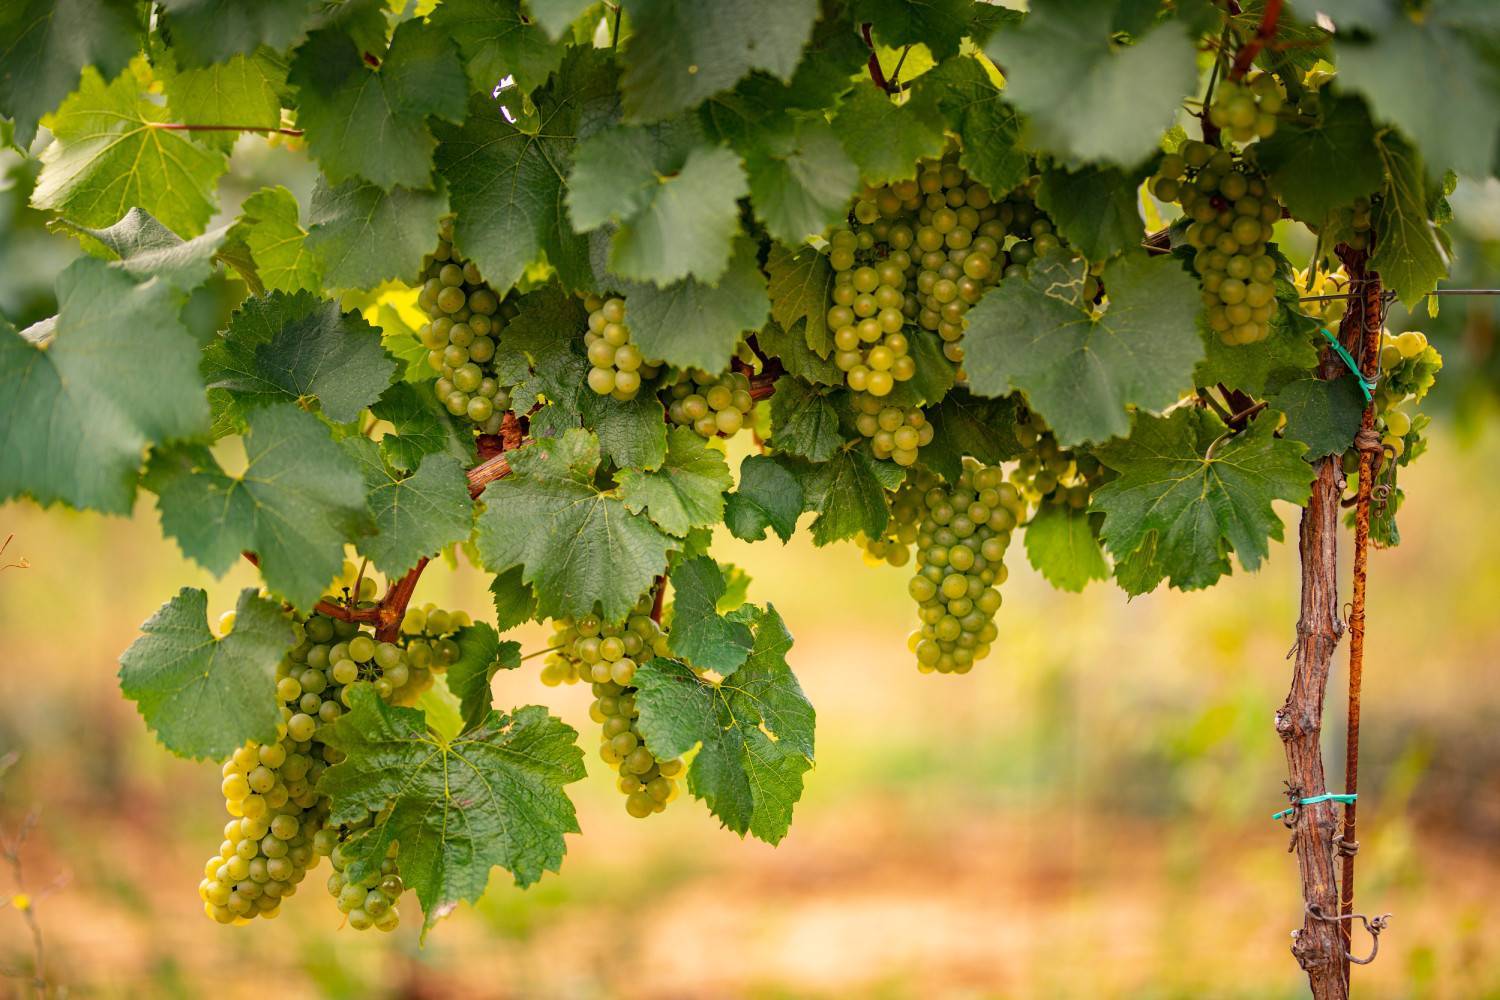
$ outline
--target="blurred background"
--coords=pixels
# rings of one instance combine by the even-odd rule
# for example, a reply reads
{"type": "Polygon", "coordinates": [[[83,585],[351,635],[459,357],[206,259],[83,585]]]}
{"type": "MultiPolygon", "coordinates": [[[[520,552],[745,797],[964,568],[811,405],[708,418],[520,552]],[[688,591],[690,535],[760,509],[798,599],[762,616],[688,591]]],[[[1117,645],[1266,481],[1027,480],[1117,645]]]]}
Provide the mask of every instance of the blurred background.
{"type": "MultiPolygon", "coordinates": [[[[116,660],[143,621],[181,586],[205,587],[216,610],[256,580],[248,564],[217,581],[181,557],[146,497],[131,520],[0,505],[0,566],[0,600],[0,827],[17,848],[0,865],[0,996],[28,996],[38,926],[49,994],[106,997],[449,997],[1293,998],[1306,994],[1287,936],[1302,920],[1295,861],[1271,812],[1283,806],[1284,759],[1271,719],[1288,686],[1298,598],[1295,546],[1280,545],[1259,575],[1237,574],[1206,594],[1161,593],[1131,601],[1100,583],[1078,596],[1052,592],[1014,547],[995,654],[965,677],[919,676],[904,641],[914,617],[902,570],[865,567],[856,547],[721,541],[714,554],[752,574],[751,599],[777,605],[797,639],[789,660],[818,711],[817,759],[789,836],[777,849],[733,836],[687,796],[645,822],[630,818],[602,763],[571,789],[585,835],[570,838],[564,870],[522,893],[499,872],[479,905],[461,907],[419,944],[415,899],[394,937],[339,929],[340,915],[315,872],[279,920],[226,929],[204,919],[195,887],[225,820],[216,767],[171,759],[154,741],[115,684],[116,660]]],[[[1403,475],[1402,547],[1373,554],[1364,707],[1358,909],[1395,914],[1375,965],[1355,970],[1360,997],[1500,998],[1500,523],[1500,433],[1491,417],[1500,380],[1492,300],[1445,299],[1438,316],[1394,314],[1390,325],[1426,329],[1448,360],[1428,408],[1441,411],[1430,453],[1403,475]]],[[[36,164],[5,153],[0,168],[0,310],[20,327],[52,313],[51,282],[77,250],[25,206],[36,164]]],[[[1456,287],[1500,287],[1500,184],[1456,193],[1456,287]]],[[[298,153],[247,139],[220,191],[226,218],[262,183],[286,183],[306,206],[310,177],[298,153]]],[[[540,658],[495,683],[501,707],[541,702],[587,733],[585,688],[546,689],[535,678],[540,658]]],[[[415,597],[491,619],[485,577],[469,567],[430,567],[415,597]]],[[[1345,648],[1338,651],[1325,732],[1329,775],[1342,774],[1345,648]]],[[[512,632],[528,652],[545,646],[545,629],[512,632]]],[[[190,306],[210,317],[224,305],[211,288],[190,306]]]]}

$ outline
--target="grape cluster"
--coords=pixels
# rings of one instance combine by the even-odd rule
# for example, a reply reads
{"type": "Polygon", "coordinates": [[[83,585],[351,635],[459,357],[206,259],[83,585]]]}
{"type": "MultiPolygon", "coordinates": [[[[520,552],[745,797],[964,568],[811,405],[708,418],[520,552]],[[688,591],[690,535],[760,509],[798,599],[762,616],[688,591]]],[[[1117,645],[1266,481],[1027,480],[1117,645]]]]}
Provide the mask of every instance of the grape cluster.
{"type": "Polygon", "coordinates": [[[1191,220],[1185,239],[1195,251],[1193,264],[1202,284],[1208,322],[1226,344],[1249,344],[1266,338],[1276,307],[1274,284],[1276,263],[1266,250],[1276,221],[1281,217],[1282,207],[1268,192],[1265,181],[1243,157],[1191,140],[1183,145],[1180,153],[1166,154],[1152,182],[1152,192],[1162,201],[1176,201],[1191,220]]]}
{"type": "Polygon", "coordinates": [[[430,320],[417,330],[420,341],[428,349],[427,364],[440,375],[433,385],[438,399],[452,415],[469,419],[485,433],[497,433],[510,402],[508,390],[497,383],[493,366],[497,339],[506,322],[515,315],[514,305],[503,302],[484,280],[475,264],[460,257],[452,244],[452,219],[443,221],[437,249],[425,259],[418,302],[430,320]]]}
{"type": "Polygon", "coordinates": [[[371,825],[372,815],[359,822],[345,825],[337,829],[329,828],[323,832],[338,838],[328,853],[333,870],[326,883],[326,888],[346,917],[348,926],[356,930],[376,929],[388,932],[399,926],[399,912],[395,906],[405,889],[396,860],[397,845],[392,843],[380,865],[361,881],[351,881],[348,876],[347,841],[371,825]]]}
{"type": "Polygon", "coordinates": [[[589,680],[595,698],[590,707],[590,718],[601,726],[600,757],[618,771],[617,786],[625,796],[627,813],[640,819],[662,810],[678,793],[676,778],[682,771],[681,760],[658,760],[645,745],[637,724],[639,714],[635,706],[636,690],[632,683],[639,662],[669,653],[665,632],[651,616],[651,596],[644,596],[623,623],[606,624],[596,615],[554,620],[553,650],[542,670],[541,678],[548,686],[589,680]]]}
{"type": "Polygon", "coordinates": [[[860,435],[870,439],[875,458],[892,460],[898,465],[909,468],[916,462],[919,448],[931,442],[934,430],[920,407],[890,405],[867,393],[856,393],[853,400],[856,411],[855,423],[860,435]]]}
{"type": "Polygon", "coordinates": [[[1295,272],[1294,284],[1301,296],[1338,296],[1337,298],[1317,299],[1301,302],[1300,307],[1305,314],[1319,321],[1331,330],[1341,321],[1347,309],[1348,278],[1342,267],[1335,271],[1314,270],[1310,267],[1295,272]]]}
{"type": "Polygon", "coordinates": [[[1026,503],[1036,507],[1046,503],[1069,506],[1076,510],[1088,509],[1094,489],[1104,482],[1109,472],[1092,454],[1063,449],[1039,415],[1033,412],[1023,412],[1017,419],[1015,434],[1024,451],[1010,477],[1011,483],[1020,493],[1026,503]]]}
{"type": "Polygon", "coordinates": [[[1442,364],[1441,354],[1429,344],[1425,334],[1418,331],[1406,331],[1396,335],[1382,330],[1380,361],[1381,372],[1374,397],[1377,414],[1377,428],[1382,432],[1382,444],[1391,449],[1395,459],[1402,459],[1413,442],[1413,431],[1421,432],[1427,419],[1418,414],[1415,418],[1401,407],[1420,403],[1434,383],[1442,364]]]}
{"type": "Polygon", "coordinates": [[[1208,110],[1210,123],[1229,134],[1236,143],[1245,144],[1259,138],[1269,138],[1276,130],[1278,113],[1282,110],[1286,99],[1279,83],[1272,74],[1262,72],[1244,81],[1226,80],[1220,83],[1208,110]]]}
{"type": "Polygon", "coordinates": [[[950,486],[919,476],[918,485],[925,488],[917,537],[917,572],[909,582],[909,593],[919,604],[920,627],[908,640],[921,672],[967,673],[975,662],[987,655],[998,633],[993,619],[1001,604],[1000,586],[1008,574],[1003,560],[1013,532],[1026,514],[1025,502],[998,466],[986,466],[966,457],[960,477],[950,486]]]}
{"type": "Polygon", "coordinates": [[[592,295],[585,298],[585,305],[589,312],[588,329],[583,336],[591,368],[587,377],[588,386],[596,393],[624,401],[635,398],[643,380],[653,378],[659,370],[660,362],[648,361],[630,338],[630,331],[625,322],[626,311],[624,300],[615,296],[607,299],[592,295]]]}
{"type": "Polygon", "coordinates": [[[830,260],[835,273],[832,304],[826,316],[829,327],[834,329],[835,363],[845,374],[845,381],[852,390],[878,397],[889,395],[896,383],[911,379],[916,373],[915,361],[910,355],[910,342],[903,328],[907,320],[903,311],[909,255],[897,249],[886,260],[857,266],[855,253],[860,239],[852,230],[837,230],[831,238],[830,260]]]}
{"type": "Polygon", "coordinates": [[[889,499],[889,517],[884,531],[880,537],[872,539],[861,533],[855,536],[856,543],[864,549],[866,564],[877,566],[883,563],[898,567],[906,565],[910,559],[910,547],[917,541],[918,526],[923,506],[921,497],[932,480],[922,479],[923,485],[919,485],[919,475],[910,476],[889,499]]]}
{"type": "MultiPolygon", "coordinates": [[[[353,828],[338,829],[327,825],[328,801],[315,790],[322,771],[340,760],[340,751],[318,738],[318,728],[337,719],[350,706],[351,692],[356,684],[369,684],[384,701],[410,704],[432,683],[432,673],[457,661],[458,647],[447,634],[471,621],[464,612],[444,612],[429,604],[406,613],[404,644],[381,642],[359,624],[315,613],[294,625],[299,638],[277,667],[275,691],[281,714],[277,742],[242,746],[223,763],[221,788],[230,817],[218,855],[208,860],[199,890],[207,916],[223,924],[256,916],[275,917],[281,899],[290,896],[320,856],[331,854],[353,828]]],[[[392,930],[398,921],[393,904],[378,913],[366,907],[358,920],[349,906],[350,926],[392,930]]],[[[373,597],[375,582],[365,577],[358,587],[361,598],[373,597]]],[[[232,611],[219,619],[221,635],[234,628],[232,611]]],[[[354,581],[353,567],[346,564],[341,580],[354,581]]],[[[395,863],[392,857],[386,865],[393,873],[395,863]]]]}
{"type": "Polygon", "coordinates": [[[738,371],[715,375],[696,371],[681,373],[668,390],[667,416],[673,424],[689,427],[706,439],[718,436],[730,437],[740,430],[751,413],[754,404],[748,377],[738,371]]]}

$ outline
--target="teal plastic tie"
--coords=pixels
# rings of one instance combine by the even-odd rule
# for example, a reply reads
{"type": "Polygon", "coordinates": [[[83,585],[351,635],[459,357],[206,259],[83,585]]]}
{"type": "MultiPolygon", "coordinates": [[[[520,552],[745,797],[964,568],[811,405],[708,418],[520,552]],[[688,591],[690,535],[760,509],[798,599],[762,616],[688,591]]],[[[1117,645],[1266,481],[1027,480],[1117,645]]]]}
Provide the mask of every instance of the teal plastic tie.
{"type": "MultiPolygon", "coordinates": [[[[1316,804],[1320,802],[1332,801],[1348,805],[1357,801],[1357,793],[1350,794],[1344,793],[1327,793],[1319,795],[1300,799],[1297,806],[1316,804]]],[[[1293,813],[1297,807],[1293,806],[1273,814],[1272,819],[1279,820],[1293,813]]]]}
{"type": "Polygon", "coordinates": [[[1366,403],[1371,402],[1373,390],[1376,385],[1375,381],[1365,377],[1356,361],[1347,349],[1342,345],[1334,334],[1326,328],[1320,328],[1320,331],[1354,375],[1359,385],[1366,403]]]}

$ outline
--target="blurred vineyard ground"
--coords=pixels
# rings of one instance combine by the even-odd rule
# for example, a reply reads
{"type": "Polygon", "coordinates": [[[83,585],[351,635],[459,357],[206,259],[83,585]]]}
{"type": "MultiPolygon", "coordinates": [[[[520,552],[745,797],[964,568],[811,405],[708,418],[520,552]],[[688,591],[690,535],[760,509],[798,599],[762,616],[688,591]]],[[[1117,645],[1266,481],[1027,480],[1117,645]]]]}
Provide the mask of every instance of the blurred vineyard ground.
{"type": "MultiPolygon", "coordinates": [[[[477,908],[463,908],[418,945],[414,899],[394,941],[345,930],[315,874],[278,922],[226,930],[203,920],[194,887],[223,820],[216,769],[162,754],[114,685],[115,657],[158,603],[182,585],[206,586],[218,608],[252,579],[247,567],[218,582],[180,559],[145,502],[131,521],[12,505],[0,509],[0,530],[32,567],[0,572],[0,750],[22,754],[0,789],[0,819],[11,831],[34,808],[40,824],[23,857],[32,884],[68,881],[39,902],[52,981],[77,996],[258,997],[271,982],[282,997],[975,997],[1272,998],[1300,996],[1305,987],[1284,953],[1297,918],[1296,883],[1283,829],[1267,817],[1280,805],[1283,762],[1270,717],[1284,695],[1296,609],[1295,549],[1278,546],[1267,569],[1203,594],[1159,593],[1132,603],[1102,585],[1076,596],[1055,593],[1021,564],[1012,568],[997,654],[966,678],[919,677],[903,644],[910,613],[900,570],[865,568],[852,545],[815,551],[802,534],[785,549],[724,541],[719,553],[752,573],[754,598],[775,602],[798,637],[791,660],[819,711],[818,760],[790,837],[777,849],[733,837],[689,799],[646,822],[629,819],[600,764],[576,790],[584,836],[571,838],[564,871],[524,893],[498,881],[477,908]]],[[[1500,433],[1461,443],[1444,436],[1410,477],[1402,548],[1374,556],[1359,885],[1361,908],[1396,913],[1376,965],[1358,971],[1365,997],[1500,997],[1500,852],[1500,692],[1493,682],[1500,657],[1500,540],[1491,513],[1500,503],[1500,477],[1478,473],[1500,460],[1500,433]]],[[[502,706],[547,699],[574,726],[587,727],[583,689],[546,690],[529,668],[496,681],[502,706]]],[[[485,579],[475,570],[432,568],[417,597],[487,613],[485,579]]],[[[0,964],[24,968],[30,948],[18,913],[0,909],[0,964]]],[[[1339,772],[1341,677],[1330,696],[1330,774],[1339,772]]],[[[523,649],[542,648],[544,631],[523,630],[523,649]]]]}

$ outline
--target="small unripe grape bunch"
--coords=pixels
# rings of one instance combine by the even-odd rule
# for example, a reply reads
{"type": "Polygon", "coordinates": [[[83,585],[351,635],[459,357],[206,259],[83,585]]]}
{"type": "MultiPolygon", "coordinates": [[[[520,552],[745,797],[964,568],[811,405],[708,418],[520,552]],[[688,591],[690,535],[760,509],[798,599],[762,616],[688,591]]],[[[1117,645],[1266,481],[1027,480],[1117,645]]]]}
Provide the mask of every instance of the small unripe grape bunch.
{"type": "Polygon", "coordinates": [[[405,888],[396,859],[398,844],[391,843],[384,859],[368,875],[356,881],[349,877],[348,839],[370,825],[367,819],[359,824],[348,824],[340,829],[329,829],[326,833],[333,834],[336,839],[328,852],[333,870],[328,877],[326,888],[346,917],[347,926],[358,931],[374,928],[384,932],[394,931],[400,924],[397,903],[405,888]]]}
{"type": "Polygon", "coordinates": [[[1341,267],[1334,271],[1314,271],[1310,268],[1295,271],[1294,282],[1300,296],[1337,296],[1332,298],[1315,298],[1300,302],[1300,308],[1307,315],[1316,319],[1331,330],[1341,321],[1348,307],[1348,279],[1345,270],[1341,267]]]}
{"type": "Polygon", "coordinates": [[[706,439],[717,436],[731,437],[743,427],[754,406],[749,379],[743,373],[731,371],[716,375],[695,370],[680,374],[667,392],[667,415],[672,424],[689,427],[706,439]]]}
{"type": "Polygon", "coordinates": [[[593,295],[585,297],[585,305],[589,312],[587,330],[583,336],[591,368],[587,377],[588,384],[595,393],[624,401],[635,398],[643,381],[656,377],[661,362],[646,360],[637,346],[631,342],[624,299],[617,297],[603,298],[593,295]]]}
{"type": "Polygon", "coordinates": [[[1377,428],[1382,432],[1382,443],[1389,448],[1397,460],[1405,454],[1409,443],[1421,435],[1409,437],[1415,426],[1419,432],[1425,425],[1425,418],[1419,416],[1418,423],[1403,407],[1419,404],[1433,384],[1442,364],[1442,357],[1429,343],[1425,335],[1418,331],[1405,331],[1396,335],[1382,330],[1380,362],[1381,372],[1374,399],[1377,411],[1377,428]]]}
{"type": "Polygon", "coordinates": [[[1165,155],[1151,184],[1153,195],[1165,201],[1176,201],[1191,220],[1185,238],[1195,252],[1193,264],[1200,279],[1208,324],[1226,344],[1250,344],[1268,337],[1277,305],[1275,298],[1276,263],[1267,250],[1275,222],[1281,218],[1282,207],[1269,192],[1264,180],[1241,156],[1192,140],[1183,144],[1180,152],[1165,155]]]}
{"type": "Polygon", "coordinates": [[[830,262],[836,275],[832,295],[833,304],[826,313],[827,326],[834,331],[835,365],[845,373],[846,384],[853,390],[881,398],[890,394],[896,383],[910,380],[916,373],[915,361],[910,355],[910,341],[903,329],[908,321],[903,311],[905,300],[907,256],[903,251],[894,251],[889,258],[874,264],[856,264],[855,252],[860,238],[850,229],[835,230],[830,241],[830,262]]]}
{"type": "Polygon", "coordinates": [[[581,680],[597,683],[612,682],[629,687],[639,663],[659,655],[670,655],[666,645],[666,634],[650,615],[651,606],[648,602],[640,605],[623,622],[612,624],[603,623],[599,616],[592,614],[576,619],[565,617],[553,620],[554,635],[549,645],[552,651],[542,667],[541,680],[549,686],[577,683],[581,680]]]}
{"type": "Polygon", "coordinates": [[[1014,530],[1026,516],[1026,503],[998,466],[984,466],[966,457],[961,474],[953,485],[933,484],[922,496],[923,509],[917,537],[917,571],[909,583],[908,592],[919,605],[920,627],[908,637],[921,672],[965,673],[989,652],[998,632],[993,619],[1001,604],[1000,587],[1008,575],[1003,559],[1014,530]]]}
{"type": "Polygon", "coordinates": [[[1269,73],[1262,72],[1244,81],[1225,80],[1218,85],[1208,111],[1210,122],[1222,131],[1227,132],[1235,142],[1243,145],[1259,138],[1269,138],[1276,130],[1278,114],[1285,104],[1285,94],[1275,76],[1269,73]]]}
{"type": "Polygon", "coordinates": [[[1039,506],[1046,503],[1069,506],[1076,510],[1086,510],[1091,502],[1092,492],[1108,478],[1110,472],[1091,454],[1063,449],[1039,415],[1032,411],[1021,415],[1016,424],[1015,435],[1025,451],[1019,458],[1009,480],[1030,506],[1039,506]]]}
{"type": "Polygon", "coordinates": [[[1344,243],[1352,249],[1365,250],[1369,248],[1369,234],[1371,229],[1373,205],[1368,197],[1358,197],[1351,205],[1339,210],[1334,228],[1338,231],[1344,243]]]}
{"type": "Polygon", "coordinates": [[[390,700],[393,704],[412,705],[433,683],[433,675],[444,671],[459,659],[461,652],[458,644],[451,636],[460,629],[474,624],[471,617],[462,610],[446,611],[429,602],[421,607],[408,607],[400,626],[408,671],[405,683],[394,687],[390,700]]]}
{"type": "Polygon", "coordinates": [[[433,386],[439,400],[453,416],[466,418],[485,433],[498,433],[504,412],[510,408],[509,391],[497,382],[493,363],[498,335],[515,312],[514,306],[501,300],[483,278],[474,262],[464,260],[452,245],[452,219],[442,222],[438,247],[425,261],[418,303],[430,318],[418,331],[419,339],[428,350],[427,363],[439,376],[433,386]]]}
{"type": "Polygon", "coordinates": [[[883,533],[879,538],[871,539],[861,533],[855,536],[855,541],[864,551],[864,562],[872,567],[884,564],[900,568],[910,561],[910,548],[917,540],[919,522],[923,508],[922,497],[926,490],[937,483],[936,478],[922,470],[915,470],[889,499],[890,515],[883,533]]]}
{"type": "Polygon", "coordinates": [[[904,407],[886,404],[880,399],[867,393],[856,393],[853,400],[856,412],[855,423],[860,434],[870,440],[873,453],[877,459],[890,459],[900,466],[909,467],[916,463],[919,448],[931,442],[935,431],[920,407],[912,406],[904,407]]]}

